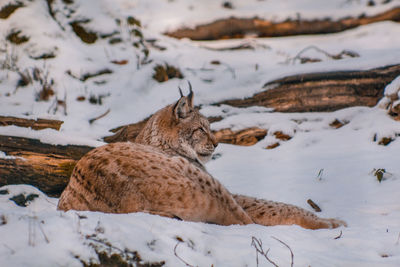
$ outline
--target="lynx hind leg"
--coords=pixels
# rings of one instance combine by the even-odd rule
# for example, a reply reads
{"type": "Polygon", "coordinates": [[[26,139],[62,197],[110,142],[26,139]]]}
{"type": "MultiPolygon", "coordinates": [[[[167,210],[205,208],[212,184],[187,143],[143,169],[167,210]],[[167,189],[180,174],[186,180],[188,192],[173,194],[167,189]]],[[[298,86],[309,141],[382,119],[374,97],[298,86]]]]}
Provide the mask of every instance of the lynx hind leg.
{"type": "Polygon", "coordinates": [[[255,223],[268,226],[277,225],[290,225],[295,224],[308,229],[334,228],[347,225],[343,220],[320,218],[313,213],[293,205],[265,200],[241,195],[233,195],[234,198],[239,205],[245,210],[255,223]]]}

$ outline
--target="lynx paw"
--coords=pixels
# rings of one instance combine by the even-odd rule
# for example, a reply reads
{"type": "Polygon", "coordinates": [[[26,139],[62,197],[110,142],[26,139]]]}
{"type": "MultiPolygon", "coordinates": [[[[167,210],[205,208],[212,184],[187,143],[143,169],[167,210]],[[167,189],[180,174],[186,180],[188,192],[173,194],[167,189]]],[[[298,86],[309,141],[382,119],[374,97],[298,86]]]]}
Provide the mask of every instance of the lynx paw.
{"type": "Polygon", "coordinates": [[[329,226],[329,228],[336,228],[342,226],[343,226],[347,227],[347,223],[346,222],[342,220],[336,219],[330,218],[332,219],[326,219],[329,226]]]}

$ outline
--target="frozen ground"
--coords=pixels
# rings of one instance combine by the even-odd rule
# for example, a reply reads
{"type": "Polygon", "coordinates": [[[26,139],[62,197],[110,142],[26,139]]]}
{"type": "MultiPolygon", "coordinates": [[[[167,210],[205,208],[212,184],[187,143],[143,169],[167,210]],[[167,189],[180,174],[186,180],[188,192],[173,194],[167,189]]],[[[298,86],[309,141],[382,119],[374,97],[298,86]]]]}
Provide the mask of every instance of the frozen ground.
{"type": "MultiPolygon", "coordinates": [[[[306,230],[296,226],[222,226],[179,221],[140,213],[119,215],[72,211],[65,213],[56,210],[57,199],[48,198],[31,186],[15,185],[0,188],[0,266],[81,266],[81,261],[94,262],[98,259],[93,246],[107,251],[112,243],[114,253],[122,250],[137,251],[144,261],[165,261],[166,266],[186,266],[182,259],[192,266],[256,266],[256,251],[251,245],[252,237],[262,240],[264,250],[270,248],[269,257],[280,266],[290,266],[290,251],[272,236],[288,244],[294,255],[294,266],[400,266],[400,140],[400,123],[392,120],[382,108],[355,107],[328,113],[271,113],[269,109],[258,108],[238,109],[225,106],[217,107],[208,104],[225,99],[248,96],[259,91],[266,82],[292,74],[319,71],[364,69],[400,63],[400,25],[392,22],[382,22],[335,34],[326,35],[202,42],[180,41],[164,37],[159,33],[169,29],[238,14],[267,17],[274,12],[276,21],[298,11],[305,17],[339,17],[366,12],[376,13],[400,3],[396,1],[368,8],[365,1],[330,1],[322,7],[305,1],[250,1],[245,5],[240,1],[231,1],[237,9],[229,10],[220,8],[221,2],[207,1],[213,12],[203,12],[204,6],[197,1],[94,1],[76,1],[72,6],[56,1],[56,21],[47,14],[45,1],[23,1],[26,6],[18,9],[6,20],[0,22],[0,31],[6,34],[15,28],[31,38],[28,42],[14,46],[2,44],[1,63],[13,57],[14,64],[20,71],[32,71],[36,67],[53,79],[55,95],[47,101],[36,101],[41,85],[37,82],[16,89],[19,77],[15,69],[0,69],[0,114],[31,118],[51,118],[65,121],[60,131],[50,130],[35,131],[14,126],[0,127],[0,134],[38,138],[47,143],[102,145],[101,137],[110,134],[109,129],[143,119],[178,98],[177,85],[184,87],[189,79],[195,90],[196,104],[202,104],[202,113],[208,116],[225,115],[225,119],[212,125],[213,129],[231,128],[238,129],[255,126],[269,130],[267,137],[254,146],[242,147],[220,144],[215,153],[219,156],[207,164],[207,169],[232,192],[294,204],[311,210],[306,201],[310,198],[321,206],[321,217],[336,217],[346,221],[349,227],[330,230],[306,230]],[[92,19],[86,26],[104,34],[119,31],[123,42],[111,46],[106,38],[89,45],[81,42],[69,28],[72,19],[92,19]],[[150,50],[149,63],[141,64],[143,54],[129,44],[136,40],[128,33],[133,27],[123,23],[130,14],[142,20],[144,37],[154,39],[167,50],[160,50],[145,43],[150,50]],[[335,55],[345,49],[358,53],[361,57],[332,60],[311,49],[306,55],[322,59],[320,63],[304,64],[291,60],[303,49],[312,45],[335,55]],[[154,66],[165,62],[179,67],[186,80],[175,79],[159,84],[151,78],[154,66]],[[291,135],[292,139],[271,150],[264,148],[277,141],[272,133],[278,130],[291,135]],[[26,196],[37,194],[27,207],[19,207],[10,198],[22,193],[26,196]],[[252,44],[254,50],[218,51],[214,49],[235,46],[243,43],[252,44]],[[108,68],[113,73],[97,76],[83,81],[73,78],[108,68]],[[396,139],[387,146],[378,145],[374,138],[379,141],[383,136],[396,139]],[[349,123],[337,130],[328,125],[336,119],[349,123]],[[87,101],[92,96],[104,95],[101,106],[87,101]],[[32,59],[44,53],[54,53],[57,57],[45,60],[32,59]],[[384,179],[379,183],[373,170],[385,169],[384,179]],[[87,121],[108,111],[108,115],[92,124],[87,121]],[[66,110],[54,106],[58,99],[66,102],[66,110]],[[168,10],[174,10],[180,14],[172,19],[168,10]],[[120,65],[111,62],[127,60],[128,64],[120,65]],[[214,60],[221,61],[220,65],[210,64],[214,60]],[[192,13],[183,12],[191,6],[192,13]],[[77,11],[67,16],[69,9],[77,11]],[[86,100],[76,101],[82,95],[86,100]],[[123,22],[117,26],[115,19],[123,22]]],[[[386,89],[391,93],[396,90],[398,78],[386,89]]],[[[259,256],[259,266],[268,266],[266,259],[259,256]]],[[[0,157],[8,158],[3,152],[0,157]]]]}

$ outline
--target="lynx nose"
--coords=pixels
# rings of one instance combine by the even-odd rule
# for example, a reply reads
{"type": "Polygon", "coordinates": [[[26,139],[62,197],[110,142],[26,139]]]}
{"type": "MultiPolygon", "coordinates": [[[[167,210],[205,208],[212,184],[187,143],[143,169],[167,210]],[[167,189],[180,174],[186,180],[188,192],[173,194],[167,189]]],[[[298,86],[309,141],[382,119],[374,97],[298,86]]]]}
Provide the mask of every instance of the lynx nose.
{"type": "Polygon", "coordinates": [[[210,135],[210,138],[214,148],[216,148],[218,146],[218,142],[214,135],[210,135]]]}

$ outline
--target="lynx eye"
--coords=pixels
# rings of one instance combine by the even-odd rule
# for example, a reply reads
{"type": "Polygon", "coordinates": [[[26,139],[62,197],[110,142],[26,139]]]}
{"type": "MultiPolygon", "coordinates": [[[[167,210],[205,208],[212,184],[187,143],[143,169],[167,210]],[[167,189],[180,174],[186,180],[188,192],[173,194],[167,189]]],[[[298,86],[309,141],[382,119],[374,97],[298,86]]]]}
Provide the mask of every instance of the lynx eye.
{"type": "Polygon", "coordinates": [[[201,132],[199,133],[206,134],[207,133],[206,129],[204,127],[201,127],[197,129],[201,132]]]}

